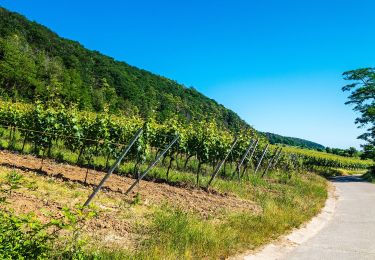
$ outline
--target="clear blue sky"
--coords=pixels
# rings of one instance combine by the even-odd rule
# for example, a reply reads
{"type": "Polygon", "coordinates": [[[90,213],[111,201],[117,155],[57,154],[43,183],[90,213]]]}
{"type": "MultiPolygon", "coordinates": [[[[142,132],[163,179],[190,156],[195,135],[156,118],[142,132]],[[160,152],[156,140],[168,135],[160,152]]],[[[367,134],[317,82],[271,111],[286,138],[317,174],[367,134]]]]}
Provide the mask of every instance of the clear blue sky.
{"type": "Polygon", "coordinates": [[[257,1],[253,0],[171,1],[159,0],[155,1],[77,0],[52,1],[42,0],[0,0],[0,5],[45,25],[62,36],[79,41],[85,46],[137,66],[176,80],[187,86],[193,86],[200,91],[235,111],[250,124],[260,130],[309,139],[327,146],[340,147],[359,146],[360,142],[356,138],[361,132],[354,124],[355,115],[349,106],[344,105],[347,94],[340,92],[344,83],[340,74],[347,70],[375,65],[375,1],[347,0],[312,0],[308,1],[274,0],[257,1]]]}

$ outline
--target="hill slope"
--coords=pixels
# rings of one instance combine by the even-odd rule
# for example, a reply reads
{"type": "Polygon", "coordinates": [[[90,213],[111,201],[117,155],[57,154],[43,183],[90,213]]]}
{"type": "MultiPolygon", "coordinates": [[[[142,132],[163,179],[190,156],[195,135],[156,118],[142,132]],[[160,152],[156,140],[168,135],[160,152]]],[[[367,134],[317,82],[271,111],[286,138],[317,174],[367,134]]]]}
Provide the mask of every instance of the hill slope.
{"type": "Polygon", "coordinates": [[[287,137],[276,134],[265,132],[265,135],[271,144],[285,144],[287,145],[300,147],[317,150],[318,149],[326,149],[323,145],[310,141],[303,139],[292,137],[287,137]]]}
{"type": "Polygon", "coordinates": [[[9,11],[0,7],[0,96],[7,98],[30,101],[37,99],[47,100],[58,97],[66,103],[77,103],[81,109],[100,111],[108,106],[110,110],[130,115],[139,115],[143,117],[155,116],[158,120],[162,121],[177,114],[182,121],[209,119],[214,119],[220,125],[232,129],[236,129],[249,126],[237,114],[200,93],[193,88],[187,88],[174,81],[113,59],[98,52],[86,49],[80,43],[62,38],[47,28],[35,22],[31,22],[21,15],[9,11]]]}

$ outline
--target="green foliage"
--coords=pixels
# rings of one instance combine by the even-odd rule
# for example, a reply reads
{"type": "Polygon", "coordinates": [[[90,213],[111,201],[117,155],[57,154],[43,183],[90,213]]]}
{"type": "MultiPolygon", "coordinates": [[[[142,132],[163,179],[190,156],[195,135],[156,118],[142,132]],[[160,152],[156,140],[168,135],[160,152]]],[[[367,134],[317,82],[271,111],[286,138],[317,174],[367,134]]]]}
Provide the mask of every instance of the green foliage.
{"type": "Polygon", "coordinates": [[[354,111],[359,112],[360,116],[356,119],[355,123],[362,127],[368,126],[367,131],[358,137],[358,138],[366,141],[368,143],[364,146],[365,150],[363,156],[368,158],[375,159],[373,151],[375,146],[375,68],[365,68],[349,71],[343,73],[344,79],[347,80],[352,81],[352,83],[347,85],[342,88],[342,90],[350,92],[350,94],[346,103],[346,104],[350,105],[354,105],[354,111]]]}
{"type": "Polygon", "coordinates": [[[369,171],[362,175],[362,178],[367,181],[373,183],[375,183],[375,173],[373,168],[371,171],[369,171]]]}
{"type": "Polygon", "coordinates": [[[334,154],[347,157],[358,157],[362,156],[362,153],[358,151],[355,147],[351,147],[347,149],[332,148],[326,147],[325,150],[325,152],[334,154]]]}
{"type": "MultiPolygon", "coordinates": [[[[92,208],[84,208],[78,206],[72,209],[65,207],[62,209],[61,216],[56,217],[48,213],[45,213],[49,220],[42,223],[31,213],[18,215],[13,213],[11,210],[2,208],[0,211],[0,259],[47,259],[51,258],[76,259],[83,259],[83,249],[84,241],[79,238],[80,232],[87,221],[96,216],[96,211],[92,208]],[[62,235],[62,242],[56,243],[56,239],[62,235]]],[[[5,194],[5,198],[11,196],[12,190],[21,188],[23,177],[22,175],[13,170],[6,173],[4,180],[0,184],[0,195],[5,194]]],[[[31,182],[27,187],[29,189],[35,189],[35,183],[31,182]]]]}
{"type": "MultiPolygon", "coordinates": [[[[252,128],[235,133],[219,128],[215,122],[208,122],[202,121],[189,124],[183,124],[176,118],[172,118],[161,124],[152,119],[145,121],[136,117],[120,117],[109,114],[108,111],[101,113],[83,112],[78,111],[76,107],[68,108],[56,101],[52,105],[38,102],[34,105],[0,101],[0,121],[7,126],[10,134],[3,135],[1,139],[9,139],[8,149],[18,149],[22,151],[25,146],[29,146],[35,154],[50,157],[64,159],[65,153],[69,158],[69,162],[91,167],[107,169],[114,158],[118,157],[126,145],[139,128],[143,126],[143,135],[138,139],[126,158],[128,164],[126,170],[122,169],[122,173],[128,174],[132,173],[136,176],[146,161],[152,161],[177,134],[180,140],[166,154],[164,158],[169,158],[169,163],[166,174],[159,171],[151,177],[169,181],[175,179],[168,173],[175,174],[172,166],[175,161],[175,170],[185,172],[195,172],[197,185],[206,185],[207,181],[206,177],[212,173],[214,168],[228,153],[236,136],[238,140],[237,144],[231,152],[219,175],[225,179],[232,178],[235,167],[253,139],[260,138],[259,144],[253,156],[246,157],[242,168],[242,175],[247,175],[246,170],[257,164],[267,143],[264,137],[259,136],[252,128]],[[22,143],[22,148],[15,148],[16,135],[22,143]],[[52,155],[52,146],[56,146],[52,155]]],[[[372,161],[361,160],[357,158],[347,158],[311,150],[285,147],[283,153],[274,167],[291,171],[309,168],[315,165],[344,168],[365,168],[373,165],[372,161]]],[[[274,155],[276,147],[272,146],[264,157],[262,168],[266,167],[274,155]]],[[[190,178],[185,178],[191,184],[190,178]]]]}
{"type": "Polygon", "coordinates": [[[97,216],[97,212],[91,208],[85,208],[78,206],[73,209],[70,209],[66,207],[62,209],[62,211],[64,218],[54,222],[59,225],[59,227],[67,231],[69,231],[68,235],[63,237],[63,243],[58,245],[58,254],[55,255],[61,255],[63,259],[86,259],[86,254],[83,248],[85,244],[84,240],[80,239],[80,234],[82,229],[88,220],[93,218],[97,216]]]}
{"type": "Polygon", "coordinates": [[[1,192],[3,192],[10,196],[12,195],[12,191],[19,189],[21,187],[22,179],[22,175],[13,170],[13,171],[10,172],[6,174],[5,179],[4,181],[0,183],[1,192]]]}
{"type": "Polygon", "coordinates": [[[0,211],[0,259],[47,259],[51,258],[68,259],[85,259],[86,254],[83,249],[84,241],[79,238],[80,231],[87,220],[95,216],[96,212],[90,209],[77,208],[72,210],[65,207],[62,212],[64,218],[53,218],[49,221],[45,223],[40,222],[33,214],[20,215],[16,215],[9,212],[0,211]],[[57,241],[61,230],[69,231],[61,238],[63,243],[57,241]]]}
{"type": "MultiPolygon", "coordinates": [[[[31,143],[36,154],[49,154],[53,143],[60,142],[69,150],[78,154],[78,163],[86,161],[90,164],[93,155],[106,157],[107,165],[109,158],[117,157],[123,149],[122,145],[127,143],[139,128],[143,127],[144,133],[132,148],[127,158],[140,162],[144,162],[152,147],[159,152],[172,140],[175,135],[179,136],[178,144],[172,147],[166,155],[175,159],[177,155],[184,154],[188,156],[193,156],[202,164],[212,165],[223,159],[230,147],[235,137],[234,133],[220,128],[215,122],[207,122],[203,121],[189,124],[183,124],[175,118],[168,119],[165,123],[161,124],[152,119],[145,121],[136,117],[120,117],[112,115],[107,112],[100,113],[80,112],[74,108],[67,108],[56,101],[51,105],[38,102],[34,105],[20,103],[0,102],[0,122],[11,127],[11,131],[15,132],[19,127],[23,141],[23,146],[27,143],[31,143]],[[44,129],[42,131],[36,129],[44,129]]],[[[246,149],[251,139],[258,136],[252,128],[242,132],[238,135],[239,141],[233,152],[233,156],[229,158],[229,162],[237,162],[246,149]]],[[[265,138],[260,143],[265,144],[265,138]]]]}
{"type": "Polygon", "coordinates": [[[141,196],[139,192],[137,192],[136,195],[135,195],[133,200],[131,204],[133,205],[137,205],[141,203],[141,196]]]}
{"type": "Polygon", "coordinates": [[[47,233],[48,228],[54,225],[53,223],[43,224],[41,223],[31,215],[25,215],[17,216],[1,211],[0,212],[0,259],[46,259],[52,246],[51,243],[56,237],[48,232],[47,233]]]}
{"type": "Polygon", "coordinates": [[[157,121],[162,122],[174,116],[181,122],[208,120],[215,121],[221,128],[238,129],[249,126],[237,114],[203,95],[193,88],[188,88],[174,81],[115,60],[96,51],[91,51],[74,41],[63,39],[45,27],[29,20],[18,14],[10,12],[4,8],[0,8],[0,96],[14,100],[33,101],[37,100],[48,101],[59,99],[65,104],[78,104],[79,109],[87,109],[102,112],[107,106],[111,112],[123,114],[130,116],[137,115],[145,118],[154,117],[157,121]]]}
{"type": "Polygon", "coordinates": [[[287,172],[273,172],[270,177],[272,181],[268,182],[258,176],[253,176],[249,182],[234,185],[244,190],[245,198],[253,201],[262,207],[261,212],[231,212],[223,215],[219,218],[203,218],[192,213],[188,213],[176,207],[163,206],[154,213],[150,228],[146,231],[154,235],[147,238],[139,249],[139,253],[134,255],[135,259],[225,259],[232,255],[237,254],[245,250],[253,249],[274,239],[288,230],[298,226],[319,212],[327,197],[326,184],[323,178],[307,172],[303,174],[287,172]]]}
{"type": "Polygon", "coordinates": [[[265,135],[271,144],[283,144],[291,146],[295,146],[303,148],[313,149],[317,150],[326,148],[324,146],[317,143],[302,139],[298,138],[290,137],[283,136],[276,134],[265,132],[265,135]]]}
{"type": "Polygon", "coordinates": [[[308,150],[295,147],[284,147],[283,149],[286,154],[291,154],[302,161],[301,162],[302,166],[309,168],[312,166],[323,166],[337,168],[360,169],[364,169],[372,166],[375,163],[371,160],[362,160],[358,158],[346,157],[341,156],[324,152],[321,152],[312,150],[308,150]]]}
{"type": "Polygon", "coordinates": [[[362,159],[371,158],[371,159],[375,158],[375,146],[371,144],[366,144],[362,146],[363,148],[363,154],[362,152],[361,157],[362,159]]]}

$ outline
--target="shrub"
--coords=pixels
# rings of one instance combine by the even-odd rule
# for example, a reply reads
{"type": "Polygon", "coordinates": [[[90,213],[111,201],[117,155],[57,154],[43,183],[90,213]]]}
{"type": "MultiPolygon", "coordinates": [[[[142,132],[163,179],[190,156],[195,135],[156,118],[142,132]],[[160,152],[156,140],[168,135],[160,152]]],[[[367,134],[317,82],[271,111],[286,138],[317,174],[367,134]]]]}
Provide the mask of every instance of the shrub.
{"type": "Polygon", "coordinates": [[[17,216],[6,212],[0,212],[0,259],[41,259],[46,258],[51,247],[51,243],[55,238],[55,234],[51,234],[46,230],[54,223],[43,224],[31,215],[30,214],[17,216]]]}

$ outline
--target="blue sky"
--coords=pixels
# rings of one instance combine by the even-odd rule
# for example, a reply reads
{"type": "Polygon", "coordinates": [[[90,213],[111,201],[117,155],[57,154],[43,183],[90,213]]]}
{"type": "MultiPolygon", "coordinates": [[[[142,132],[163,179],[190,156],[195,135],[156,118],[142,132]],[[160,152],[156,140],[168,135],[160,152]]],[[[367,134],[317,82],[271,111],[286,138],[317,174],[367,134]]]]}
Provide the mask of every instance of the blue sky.
{"type": "Polygon", "coordinates": [[[345,148],[351,146],[359,147],[360,141],[355,138],[362,132],[354,124],[355,114],[350,107],[344,105],[348,93],[341,93],[341,88],[345,83],[340,76],[344,71],[361,67],[374,66],[375,56],[375,1],[367,0],[336,1],[324,0],[307,1],[275,0],[257,1],[253,0],[179,1],[166,0],[150,1],[114,1],[92,1],[0,0],[0,5],[45,25],[62,36],[79,41],[85,46],[134,65],[173,79],[187,86],[192,86],[236,112],[250,124],[259,130],[308,139],[329,146],[345,148]]]}

